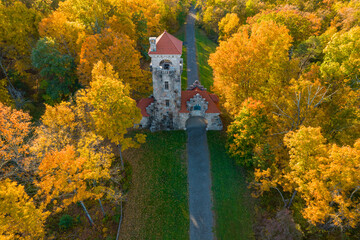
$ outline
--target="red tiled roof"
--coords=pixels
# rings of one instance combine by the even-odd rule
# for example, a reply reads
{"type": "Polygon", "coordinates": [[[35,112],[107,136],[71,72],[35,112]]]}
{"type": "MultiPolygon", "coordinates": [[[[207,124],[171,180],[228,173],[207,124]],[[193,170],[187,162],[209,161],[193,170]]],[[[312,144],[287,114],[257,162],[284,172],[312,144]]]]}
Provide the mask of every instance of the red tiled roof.
{"type": "Polygon", "coordinates": [[[190,113],[188,112],[186,103],[198,93],[208,102],[208,108],[206,111],[206,113],[220,113],[220,111],[216,104],[218,101],[218,99],[216,95],[208,93],[207,91],[203,91],[196,87],[194,90],[192,90],[182,91],[181,96],[181,106],[180,113],[190,113]],[[216,100],[217,98],[217,101],[213,101],[216,100]]]}
{"type": "Polygon", "coordinates": [[[137,104],[137,107],[140,108],[142,116],[147,117],[151,116],[147,113],[146,108],[147,107],[152,103],[154,102],[154,98],[150,97],[152,98],[144,98],[140,100],[137,104]]]}
{"type": "Polygon", "coordinates": [[[181,55],[182,53],[182,48],[183,42],[178,39],[172,35],[165,31],[156,39],[156,51],[154,52],[152,52],[149,50],[148,54],[177,54],[181,55]]]}
{"type": "Polygon", "coordinates": [[[219,103],[219,99],[217,95],[213,94],[209,94],[211,98],[214,102],[214,103],[218,104],[216,103],[219,103]]]}

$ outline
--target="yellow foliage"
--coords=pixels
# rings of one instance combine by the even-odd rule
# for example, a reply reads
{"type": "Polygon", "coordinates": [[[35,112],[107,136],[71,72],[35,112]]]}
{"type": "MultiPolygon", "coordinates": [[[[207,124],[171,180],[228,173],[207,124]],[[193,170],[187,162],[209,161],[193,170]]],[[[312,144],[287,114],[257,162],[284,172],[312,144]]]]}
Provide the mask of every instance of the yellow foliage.
{"type": "Polygon", "coordinates": [[[284,73],[289,72],[291,65],[288,56],[288,51],[291,45],[292,40],[286,28],[271,21],[264,21],[249,27],[242,27],[239,31],[226,41],[221,42],[215,53],[210,55],[209,64],[213,68],[214,78],[214,89],[220,96],[224,102],[224,106],[231,115],[235,115],[240,108],[242,102],[249,97],[260,100],[266,104],[281,94],[283,86],[289,81],[289,76],[284,73]]]}
{"type": "Polygon", "coordinates": [[[26,240],[39,239],[43,239],[45,234],[44,227],[45,220],[49,213],[47,212],[43,212],[43,208],[37,208],[32,198],[29,197],[25,191],[23,186],[16,183],[8,179],[0,181],[0,197],[1,201],[0,208],[0,239],[5,240],[9,240],[22,239],[26,240]]]}
{"type": "Polygon", "coordinates": [[[62,151],[54,151],[48,152],[42,160],[37,172],[41,180],[36,183],[40,189],[37,195],[45,199],[44,204],[46,207],[53,199],[57,200],[58,205],[55,206],[55,211],[59,211],[72,203],[75,203],[90,198],[99,198],[103,195],[100,193],[94,193],[89,190],[86,184],[87,179],[91,170],[83,168],[86,161],[86,159],[82,157],[76,157],[76,152],[72,146],[68,145],[62,151]]]}
{"type": "Polygon", "coordinates": [[[134,43],[127,35],[116,33],[110,29],[104,29],[101,34],[98,34],[87,37],[82,46],[80,58],[80,64],[78,67],[78,72],[79,78],[83,85],[88,86],[91,80],[91,73],[94,66],[98,61],[106,61],[110,63],[123,81],[131,87],[132,96],[138,97],[149,92],[151,84],[150,79],[150,74],[140,69],[140,56],[139,52],[135,50],[134,43]]]}
{"type": "Polygon", "coordinates": [[[25,170],[29,169],[30,165],[29,150],[29,145],[27,139],[32,131],[31,118],[28,114],[21,111],[16,110],[6,106],[0,103],[0,171],[0,180],[3,174],[13,174],[17,171],[25,170]]]}
{"type": "Polygon", "coordinates": [[[39,33],[41,37],[50,37],[58,43],[60,47],[59,51],[63,54],[68,54],[77,59],[78,63],[82,43],[84,39],[85,31],[85,26],[79,22],[71,21],[68,18],[65,14],[59,11],[54,11],[51,15],[43,19],[39,24],[39,33]]]}
{"type": "Polygon", "coordinates": [[[360,173],[360,150],[349,146],[340,147],[334,144],[326,144],[319,128],[301,127],[298,131],[287,134],[284,140],[285,144],[290,148],[290,157],[289,168],[284,177],[288,179],[306,202],[306,206],[303,210],[303,216],[313,224],[322,223],[329,220],[335,225],[339,227],[355,227],[360,220],[360,213],[356,210],[360,199],[353,195],[359,187],[358,177],[360,173]]]}
{"type": "MultiPolygon", "coordinates": [[[[92,110],[90,113],[93,124],[93,129],[100,135],[116,144],[121,144],[124,150],[129,147],[133,147],[138,145],[137,141],[133,141],[131,138],[125,137],[128,129],[139,123],[142,117],[140,111],[136,106],[136,102],[130,96],[130,91],[128,85],[123,83],[118,74],[114,70],[110,63],[105,64],[99,61],[95,66],[92,72],[92,80],[90,83],[90,88],[86,91],[81,91],[77,99],[79,105],[89,104],[92,110]]],[[[135,139],[142,143],[144,139],[138,135],[135,139]]]]}

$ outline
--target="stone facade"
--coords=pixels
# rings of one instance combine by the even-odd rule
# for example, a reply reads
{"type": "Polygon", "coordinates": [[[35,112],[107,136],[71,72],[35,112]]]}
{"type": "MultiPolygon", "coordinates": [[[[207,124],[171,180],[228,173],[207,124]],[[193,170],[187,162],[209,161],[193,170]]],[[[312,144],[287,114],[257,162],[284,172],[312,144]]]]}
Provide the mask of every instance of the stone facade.
{"type": "Polygon", "coordinates": [[[169,130],[172,129],[178,129],[179,118],[178,114],[181,104],[181,74],[183,70],[182,65],[183,61],[180,55],[153,55],[151,58],[151,67],[153,82],[153,92],[154,102],[152,109],[148,109],[152,112],[151,116],[153,117],[150,128],[153,131],[163,129],[169,130]]]}
{"type": "Polygon", "coordinates": [[[166,130],[185,129],[187,120],[193,116],[199,116],[203,117],[208,121],[208,130],[222,130],[222,125],[220,117],[220,112],[217,106],[218,98],[213,94],[208,93],[200,84],[198,81],[186,91],[181,91],[181,76],[183,69],[183,59],[181,58],[182,48],[182,42],[166,32],[164,32],[159,38],[150,38],[150,46],[149,55],[151,58],[150,70],[152,71],[153,87],[153,95],[149,98],[140,100],[137,106],[141,109],[143,117],[140,124],[141,128],[150,128],[151,131],[166,130]]]}

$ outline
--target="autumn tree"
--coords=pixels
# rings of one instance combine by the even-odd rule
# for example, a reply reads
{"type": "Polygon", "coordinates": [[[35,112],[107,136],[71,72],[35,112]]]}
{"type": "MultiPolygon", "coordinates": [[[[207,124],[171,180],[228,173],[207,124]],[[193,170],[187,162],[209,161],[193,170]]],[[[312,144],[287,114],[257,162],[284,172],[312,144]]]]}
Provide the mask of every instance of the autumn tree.
{"type": "Polygon", "coordinates": [[[359,172],[358,166],[360,162],[360,157],[359,140],[356,141],[354,147],[346,146],[340,147],[334,144],[326,144],[326,140],[322,135],[319,128],[305,127],[301,126],[300,129],[294,132],[290,132],[285,136],[284,141],[289,150],[290,159],[288,165],[277,173],[277,175],[270,175],[273,170],[255,171],[255,179],[260,185],[260,191],[267,191],[271,188],[275,188],[279,185],[286,191],[298,195],[305,203],[302,213],[303,217],[313,224],[317,224],[325,229],[330,229],[336,227],[344,229],[349,227],[354,228],[357,224],[359,220],[359,214],[357,210],[359,202],[358,190],[360,189],[357,179],[359,172]]]}
{"type": "Polygon", "coordinates": [[[271,21],[263,21],[254,24],[250,27],[247,26],[243,27],[231,38],[226,41],[221,42],[215,53],[210,55],[209,64],[213,68],[214,78],[214,90],[219,94],[223,101],[225,109],[233,116],[241,109],[241,104],[246,98],[251,97],[267,103],[276,98],[281,93],[282,87],[290,80],[293,69],[297,69],[289,60],[288,53],[292,39],[287,30],[284,26],[280,26],[271,21]]]}
{"type": "Polygon", "coordinates": [[[66,54],[62,54],[57,50],[55,41],[50,38],[44,38],[39,40],[35,48],[33,49],[31,57],[33,66],[40,70],[40,74],[44,80],[41,83],[41,87],[45,89],[46,93],[43,97],[47,102],[52,104],[58,102],[62,100],[66,100],[78,87],[77,79],[75,71],[76,69],[75,65],[74,60],[71,56],[66,54]]]}
{"type": "Polygon", "coordinates": [[[309,13],[300,11],[288,5],[278,9],[274,9],[263,11],[247,21],[251,24],[255,22],[259,23],[259,22],[263,21],[268,21],[270,20],[275,22],[278,24],[286,26],[287,29],[289,29],[289,33],[292,37],[295,45],[309,38],[310,36],[318,34],[320,27],[320,19],[316,15],[309,13]]]}
{"type": "Polygon", "coordinates": [[[85,158],[77,157],[73,147],[69,145],[60,151],[52,151],[46,154],[39,166],[38,173],[40,180],[35,183],[39,188],[38,197],[44,198],[44,206],[48,205],[52,202],[55,207],[54,210],[58,212],[72,203],[80,201],[92,226],[93,222],[84,205],[83,200],[91,198],[95,198],[96,199],[101,197],[103,193],[94,193],[88,189],[86,180],[88,179],[88,174],[89,170],[84,168],[85,158]]]}
{"type": "Polygon", "coordinates": [[[228,138],[228,146],[230,154],[234,157],[239,164],[250,167],[258,167],[262,165],[261,160],[261,156],[256,156],[256,149],[260,149],[261,153],[265,143],[266,132],[268,128],[268,121],[267,116],[265,110],[265,106],[259,101],[253,100],[252,98],[248,98],[242,103],[242,107],[238,114],[236,115],[234,120],[229,126],[227,130],[228,138]]]}
{"type": "Polygon", "coordinates": [[[5,179],[5,178],[18,176],[20,179],[20,174],[25,174],[28,170],[32,169],[30,158],[29,145],[28,141],[33,129],[31,122],[31,118],[28,114],[21,111],[16,110],[6,106],[0,103],[0,173],[0,179],[5,179]]]}
{"type": "Polygon", "coordinates": [[[6,3],[0,2],[0,70],[2,73],[0,78],[5,77],[7,81],[7,86],[10,95],[16,106],[16,107],[20,108],[25,105],[25,101],[24,93],[14,86],[14,78],[10,75],[21,75],[21,82],[27,84],[32,87],[34,86],[34,82],[29,73],[31,69],[31,62],[30,58],[31,48],[35,45],[38,35],[37,25],[42,15],[34,9],[28,8],[26,5],[19,1],[10,1],[6,3]]]}
{"type": "Polygon", "coordinates": [[[344,30],[349,30],[353,27],[358,26],[360,22],[360,5],[358,1],[354,0],[349,0],[351,1],[337,1],[334,5],[334,10],[336,11],[337,15],[336,17],[332,18],[332,25],[333,25],[344,30]]]}
{"type": "Polygon", "coordinates": [[[78,104],[83,105],[88,105],[91,110],[90,114],[95,132],[114,143],[118,145],[120,155],[122,161],[122,150],[133,147],[137,147],[145,141],[145,136],[141,134],[136,134],[134,138],[126,136],[128,129],[133,127],[140,122],[141,118],[140,110],[136,106],[136,102],[130,96],[130,90],[127,84],[124,84],[117,73],[115,72],[110,63],[103,64],[100,60],[94,67],[92,74],[92,79],[89,89],[81,91],[77,99],[78,104]]]}
{"type": "Polygon", "coordinates": [[[99,60],[108,62],[113,65],[114,69],[122,80],[131,87],[131,95],[137,98],[149,92],[151,84],[150,79],[150,74],[140,69],[140,56],[139,52],[135,50],[134,42],[125,35],[116,33],[110,29],[106,29],[100,34],[92,35],[87,38],[82,46],[80,60],[80,64],[78,67],[78,73],[80,81],[83,85],[87,86],[91,80],[91,72],[94,66],[99,60]]]}
{"type": "MultiPolygon", "coordinates": [[[[63,102],[54,106],[46,105],[46,110],[41,119],[41,124],[36,130],[35,138],[31,146],[31,150],[37,156],[39,163],[46,155],[55,151],[59,152],[71,145],[74,150],[75,155],[85,160],[81,167],[86,171],[84,174],[86,181],[91,187],[91,193],[102,195],[106,193],[106,197],[113,199],[118,199],[121,194],[117,191],[111,188],[107,187],[108,180],[115,177],[111,174],[110,168],[113,162],[114,158],[111,148],[102,137],[96,134],[90,129],[90,125],[87,110],[69,102],[63,102]]],[[[98,201],[103,207],[99,196],[98,201]]],[[[104,216],[105,213],[102,207],[104,216]]]]}
{"type": "Polygon", "coordinates": [[[43,115],[40,120],[41,124],[36,128],[35,133],[35,137],[31,147],[33,152],[40,158],[44,157],[46,153],[50,152],[51,150],[55,150],[59,151],[63,149],[68,145],[75,146],[77,143],[82,132],[80,126],[75,109],[72,107],[70,102],[62,102],[54,106],[46,105],[46,109],[43,115]]]}
{"type": "Polygon", "coordinates": [[[81,42],[85,39],[86,35],[85,30],[85,26],[78,22],[74,21],[70,21],[68,17],[63,13],[59,11],[54,11],[52,14],[42,20],[39,24],[39,33],[42,38],[53,39],[56,43],[57,50],[62,54],[66,54],[74,58],[78,63],[81,49],[81,42]]]}
{"type": "Polygon", "coordinates": [[[67,0],[59,3],[59,6],[57,10],[65,15],[69,21],[74,22],[80,23],[85,26],[87,32],[93,34],[100,33],[104,26],[106,21],[110,16],[108,15],[112,13],[111,9],[113,5],[112,5],[110,0],[95,0],[97,1],[87,0],[80,1],[74,0],[67,0]]]}
{"type": "Polygon", "coordinates": [[[87,178],[96,181],[108,180],[110,177],[109,173],[111,164],[113,160],[113,155],[109,146],[104,143],[104,139],[90,130],[90,123],[83,117],[87,114],[85,109],[73,105],[69,102],[63,102],[57,105],[53,106],[46,105],[46,110],[41,119],[41,124],[36,130],[36,137],[32,143],[31,149],[39,158],[43,158],[48,153],[54,150],[60,151],[70,145],[75,149],[77,155],[78,155],[85,159],[84,168],[88,170],[89,175],[87,178]]]}
{"type": "Polygon", "coordinates": [[[37,207],[34,200],[25,192],[24,187],[9,179],[4,179],[0,181],[0,197],[1,201],[0,208],[0,238],[4,240],[23,239],[31,240],[34,239],[43,239],[45,234],[44,227],[45,220],[49,213],[44,211],[43,207],[37,207]]]}
{"type": "Polygon", "coordinates": [[[233,34],[237,31],[240,25],[239,19],[236,13],[228,13],[224,18],[223,17],[219,23],[219,40],[225,40],[227,39],[233,34]]]}
{"type": "Polygon", "coordinates": [[[303,216],[314,224],[318,223],[330,226],[341,227],[355,227],[359,221],[359,214],[357,210],[359,202],[359,197],[356,193],[360,188],[357,177],[360,173],[358,167],[360,163],[360,139],[355,143],[354,147],[346,146],[340,147],[334,144],[326,144],[325,139],[322,135],[319,128],[309,128],[301,127],[298,131],[287,134],[284,140],[289,150],[290,156],[289,169],[285,176],[291,185],[289,187],[297,190],[306,203],[306,206],[303,211],[303,216]]]}
{"type": "Polygon", "coordinates": [[[323,63],[321,65],[321,70],[323,77],[327,79],[328,84],[334,85],[338,87],[349,85],[355,88],[359,88],[359,78],[358,80],[360,66],[358,60],[360,57],[359,53],[360,49],[360,27],[355,27],[346,32],[340,32],[335,34],[325,48],[324,51],[325,54],[323,63]]]}
{"type": "MultiPolygon", "coordinates": [[[[15,1],[7,6],[0,3],[0,26],[1,24],[0,33],[0,62],[5,62],[11,63],[11,67],[19,72],[23,72],[31,68],[30,53],[38,38],[38,32],[37,27],[40,20],[41,16],[36,10],[29,8],[24,4],[19,1],[15,1]]],[[[2,69],[2,71],[6,71],[8,69],[2,69]]]]}

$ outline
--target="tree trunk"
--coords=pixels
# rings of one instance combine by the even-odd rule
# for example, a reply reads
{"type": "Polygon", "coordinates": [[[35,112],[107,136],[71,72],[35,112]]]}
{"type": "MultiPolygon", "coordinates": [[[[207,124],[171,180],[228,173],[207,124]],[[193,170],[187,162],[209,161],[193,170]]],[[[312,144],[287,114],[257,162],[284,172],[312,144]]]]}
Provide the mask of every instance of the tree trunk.
{"type": "Polygon", "coordinates": [[[284,204],[284,208],[286,208],[286,204],[287,205],[282,193],[281,192],[277,187],[270,187],[277,190],[281,197],[284,204]]]}
{"type": "Polygon", "coordinates": [[[123,213],[122,200],[120,204],[121,208],[121,214],[119,223],[117,235],[116,240],[118,240],[119,239],[121,226],[123,215],[123,213]]]}
{"type": "MultiPolygon", "coordinates": [[[[103,215],[104,218],[106,215],[106,213],[105,212],[100,198],[98,199],[99,203],[99,204],[101,208],[103,215]]],[[[93,181],[93,185],[95,188],[96,184],[96,182],[94,179],[93,181]]]]}
{"type": "Polygon", "coordinates": [[[105,212],[100,198],[98,199],[103,215],[104,218],[106,215],[106,213],[105,212]]]}
{"type": "Polygon", "coordinates": [[[290,200],[287,207],[289,209],[291,206],[294,198],[297,193],[297,191],[295,190],[292,195],[291,199],[290,200]]]}
{"type": "Polygon", "coordinates": [[[122,148],[120,144],[118,145],[119,151],[121,162],[122,170],[124,170],[124,164],[122,154],[122,148]]]}
{"type": "Polygon", "coordinates": [[[80,203],[83,208],[88,219],[90,224],[92,225],[90,226],[94,226],[94,223],[85,206],[83,202],[84,201],[80,201],[80,203]]]}

